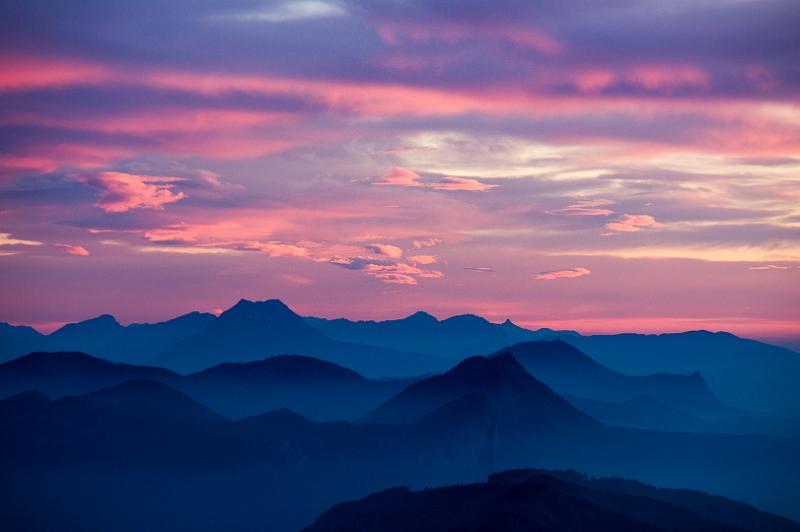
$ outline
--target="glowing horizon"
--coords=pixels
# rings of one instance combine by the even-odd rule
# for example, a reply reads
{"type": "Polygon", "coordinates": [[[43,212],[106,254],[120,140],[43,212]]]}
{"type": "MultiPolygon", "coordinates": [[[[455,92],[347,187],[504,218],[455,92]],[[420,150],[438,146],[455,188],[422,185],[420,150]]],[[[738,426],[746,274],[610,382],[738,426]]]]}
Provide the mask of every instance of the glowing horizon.
{"type": "Polygon", "coordinates": [[[754,338],[800,338],[800,82],[796,28],[800,4],[786,0],[624,4],[610,0],[586,6],[508,1],[488,10],[482,2],[243,1],[239,2],[93,2],[65,5],[34,1],[0,9],[0,289],[0,321],[45,328],[111,312],[124,323],[161,321],[189,311],[223,309],[238,299],[280,298],[302,315],[392,320],[422,309],[440,317],[468,312],[525,326],[573,329],[586,333],[724,330],[754,338]]]}

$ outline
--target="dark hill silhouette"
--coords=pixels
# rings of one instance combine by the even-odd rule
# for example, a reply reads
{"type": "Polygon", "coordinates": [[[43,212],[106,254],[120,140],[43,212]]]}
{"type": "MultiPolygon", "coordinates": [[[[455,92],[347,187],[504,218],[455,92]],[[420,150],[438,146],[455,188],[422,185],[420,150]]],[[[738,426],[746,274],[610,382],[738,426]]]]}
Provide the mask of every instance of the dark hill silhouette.
{"type": "Polygon", "coordinates": [[[310,326],[300,317],[279,300],[256,302],[241,300],[236,305],[221,314],[218,319],[199,333],[176,344],[164,352],[158,359],[162,365],[180,371],[195,371],[228,361],[244,362],[261,359],[275,354],[293,354],[310,355],[348,367],[368,376],[410,375],[444,369],[445,362],[432,356],[413,353],[404,353],[361,344],[333,341],[310,326]]]}
{"type": "MultiPolygon", "coordinates": [[[[723,497],[712,495],[695,490],[683,489],[658,488],[644,483],[626,479],[607,477],[591,477],[575,471],[537,470],[510,470],[490,475],[489,482],[509,484],[514,484],[544,475],[559,480],[601,492],[619,495],[629,495],[657,500],[739,529],[756,531],[797,532],[800,528],[800,524],[777,515],[762,511],[749,505],[723,497]]],[[[654,513],[648,516],[652,519],[662,519],[658,514],[654,513]]]]}
{"type": "Polygon", "coordinates": [[[329,337],[342,341],[363,343],[398,350],[425,353],[456,360],[476,355],[488,353],[514,343],[538,339],[551,338],[559,334],[576,334],[569,331],[558,333],[550,329],[530,330],[519,327],[508,320],[501,324],[492,323],[482,317],[470,314],[458,315],[440,321],[430,314],[419,311],[403,319],[380,321],[353,321],[341,318],[331,320],[322,318],[310,317],[305,318],[306,322],[329,337]]]}
{"type": "Polygon", "coordinates": [[[512,355],[506,353],[489,358],[483,357],[473,357],[465,360],[442,375],[433,376],[411,385],[364,417],[364,422],[411,423],[438,408],[465,395],[479,393],[487,397],[499,427],[499,431],[515,431],[522,430],[588,427],[595,424],[593,419],[580,412],[544,384],[525,371],[512,355]]]}
{"type": "Polygon", "coordinates": [[[510,346],[500,351],[511,353],[528,371],[560,393],[602,401],[626,401],[642,396],[649,396],[662,403],[701,416],[717,416],[731,411],[713,394],[698,371],[686,376],[662,373],[642,376],[629,376],[609,369],[590,358],[572,345],[560,340],[521,343],[510,346]]]}
{"type": "Polygon", "coordinates": [[[757,510],[744,504],[720,498],[727,511],[706,511],[703,505],[712,497],[696,492],[683,492],[684,505],[665,500],[669,497],[651,497],[656,489],[639,483],[637,493],[603,489],[606,485],[599,481],[582,480],[570,473],[541,471],[515,471],[494,475],[485,483],[412,491],[406,488],[395,488],[371,495],[358,501],[341,503],[322,514],[306,532],[340,532],[357,529],[384,532],[412,530],[423,531],[460,530],[492,530],[506,532],[538,530],[589,531],[690,531],[703,532],[744,530],[735,525],[749,524],[748,530],[797,530],[798,526],[790,521],[757,510]]]}
{"type": "Polygon", "coordinates": [[[800,378],[800,354],[791,350],[736,336],[725,332],[692,331],[683,333],[645,335],[633,334],[583,336],[565,336],[561,338],[605,366],[629,375],[642,375],[660,372],[687,373],[699,370],[714,392],[727,404],[746,410],[788,411],[800,408],[800,395],[796,391],[796,384],[800,378]]]}
{"type": "Polygon", "coordinates": [[[58,398],[67,395],[79,394],[107,387],[133,379],[148,379],[171,383],[175,382],[180,378],[177,374],[161,368],[115,363],[77,352],[47,353],[35,352],[0,365],[0,399],[27,390],[39,390],[49,397],[58,398]]]}

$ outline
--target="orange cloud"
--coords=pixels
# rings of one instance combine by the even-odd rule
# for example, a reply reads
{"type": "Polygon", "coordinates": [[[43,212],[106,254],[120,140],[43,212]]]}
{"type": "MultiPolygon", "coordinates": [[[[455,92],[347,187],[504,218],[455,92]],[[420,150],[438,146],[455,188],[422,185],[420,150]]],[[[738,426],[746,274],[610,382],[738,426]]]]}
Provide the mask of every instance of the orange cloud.
{"type": "Polygon", "coordinates": [[[637,232],[649,227],[654,228],[663,227],[663,224],[656,222],[655,218],[649,215],[645,215],[639,214],[635,215],[625,214],[622,218],[616,222],[606,223],[605,228],[612,233],[603,233],[607,235],[610,234],[628,232],[637,232]]]}
{"type": "Polygon", "coordinates": [[[118,213],[137,208],[162,209],[163,205],[179,201],[186,196],[183,192],[175,193],[170,190],[174,185],[170,184],[184,179],[174,177],[152,176],[138,175],[121,172],[103,172],[96,174],[77,177],[78,180],[100,191],[100,199],[94,204],[107,212],[118,213]]]}
{"type": "Polygon", "coordinates": [[[541,280],[554,280],[566,278],[575,278],[591,274],[591,270],[581,267],[577,267],[577,268],[553,271],[542,272],[536,275],[534,279],[541,280]]]}
{"type": "Polygon", "coordinates": [[[416,264],[421,264],[425,265],[434,264],[437,262],[437,257],[430,255],[416,255],[408,257],[409,261],[416,264]]]}
{"type": "Polygon", "coordinates": [[[769,265],[764,265],[752,266],[748,269],[753,270],[786,270],[791,268],[788,266],[779,265],[771,264],[767,264],[769,265]]]}

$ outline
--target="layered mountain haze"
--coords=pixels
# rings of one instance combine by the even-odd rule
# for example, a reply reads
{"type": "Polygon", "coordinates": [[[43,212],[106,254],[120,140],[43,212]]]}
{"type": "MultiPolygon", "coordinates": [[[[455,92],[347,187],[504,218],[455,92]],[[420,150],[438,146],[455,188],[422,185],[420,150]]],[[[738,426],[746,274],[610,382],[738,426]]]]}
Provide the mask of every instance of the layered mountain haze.
{"type": "Polygon", "coordinates": [[[133,380],[146,379],[175,387],[227,417],[240,418],[279,408],[288,408],[316,420],[357,419],[373,406],[388,398],[409,383],[409,379],[370,380],[351,370],[315,358],[292,355],[280,355],[249,363],[226,363],[184,376],[161,368],[115,363],[77,352],[33,353],[0,365],[0,399],[28,390],[37,390],[54,399],[70,395],[80,395],[133,380]]]}
{"type": "MultiPolygon", "coordinates": [[[[751,411],[771,411],[785,416],[800,408],[800,398],[794,391],[794,382],[800,378],[800,353],[725,333],[692,332],[661,335],[637,335],[585,336],[572,331],[528,330],[509,322],[493,323],[474,315],[459,315],[441,321],[422,311],[400,320],[354,322],[344,319],[301,318],[280,300],[257,302],[242,300],[219,316],[196,311],[162,323],[121,325],[110,314],[66,326],[45,337],[29,327],[0,324],[0,360],[8,360],[33,351],[78,351],[115,361],[162,366],[181,372],[198,371],[220,363],[254,361],[278,354],[295,354],[315,357],[348,367],[369,377],[408,377],[446,370],[447,366],[469,356],[490,354],[517,343],[557,339],[574,346],[598,362],[621,373],[640,376],[663,373],[691,375],[699,371],[703,379],[694,379],[699,394],[705,380],[715,395],[728,405],[751,411]]],[[[616,402],[654,393],[632,393],[630,378],[622,388],[628,392],[610,393],[607,385],[602,395],[573,394],[591,399],[616,402]]],[[[683,378],[663,375],[650,377],[654,381],[683,378]]],[[[665,403],[682,400],[682,392],[665,403]]],[[[607,383],[614,382],[605,370],[607,383]]],[[[671,387],[664,382],[664,394],[671,387]]]]}
{"type": "MultiPolygon", "coordinates": [[[[392,393],[383,381],[370,381],[347,369],[307,358],[279,356],[259,362],[221,365],[197,374],[181,377],[169,372],[153,372],[173,381],[171,385],[137,377],[97,391],[50,400],[38,392],[25,392],[0,401],[0,424],[8,435],[0,445],[7,488],[0,496],[0,512],[16,523],[30,523],[39,531],[65,520],[82,529],[93,522],[105,529],[218,529],[249,530],[254,522],[270,522],[275,530],[290,530],[308,524],[310,517],[346,497],[357,497],[398,484],[422,487],[435,484],[474,482],[495,470],[513,467],[573,467],[595,474],[614,474],[668,486],[688,486],[738,498],[771,510],[794,516],[791,495],[798,488],[796,442],[753,436],[701,435],[630,430],[605,426],[579,410],[525,370],[509,352],[493,357],[470,357],[446,372],[411,383],[386,401],[380,395],[392,393]],[[320,418],[355,412],[354,402],[372,410],[358,421],[313,421],[284,407],[293,403],[313,411],[313,401],[338,405],[315,410],[320,418]],[[234,421],[211,410],[236,412],[245,402],[250,409],[283,404],[282,408],[234,421]],[[52,511],[46,515],[36,511],[32,501],[45,499],[52,511]],[[298,383],[292,392],[277,384],[281,380],[298,383]],[[733,469],[729,466],[743,455],[750,459],[733,469]],[[241,403],[231,403],[233,393],[241,403]],[[106,510],[93,510],[100,503],[106,510]]],[[[87,386],[148,371],[68,353],[31,355],[0,367],[0,371],[20,378],[31,365],[26,386],[67,390],[66,384],[53,383],[53,373],[87,386]],[[41,366],[76,365],[79,370],[45,372],[41,366]],[[80,372],[103,378],[85,379],[80,372]]]]}
{"type": "Polygon", "coordinates": [[[739,408],[768,411],[795,410],[800,407],[800,396],[797,392],[797,383],[800,378],[800,354],[791,350],[722,332],[692,331],[683,333],[650,335],[628,334],[563,337],[565,341],[575,346],[602,364],[627,374],[641,375],[659,372],[688,373],[699,371],[722,400],[739,408]]]}

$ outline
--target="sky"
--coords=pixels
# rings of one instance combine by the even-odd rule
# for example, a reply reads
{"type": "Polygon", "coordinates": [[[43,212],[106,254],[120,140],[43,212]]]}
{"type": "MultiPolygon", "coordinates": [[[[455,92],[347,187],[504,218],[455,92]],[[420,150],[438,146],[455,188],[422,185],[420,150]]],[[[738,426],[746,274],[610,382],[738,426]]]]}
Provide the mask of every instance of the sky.
{"type": "Polygon", "coordinates": [[[549,326],[585,332],[723,330],[758,338],[800,338],[800,4],[795,0],[498,0],[292,0],[286,1],[120,0],[0,0],[0,320],[44,329],[108,312],[124,323],[163,320],[191,310],[220,311],[240,299],[280,298],[303,315],[368,319],[398,318],[422,309],[441,317],[470,312],[531,327],[549,326]]]}

